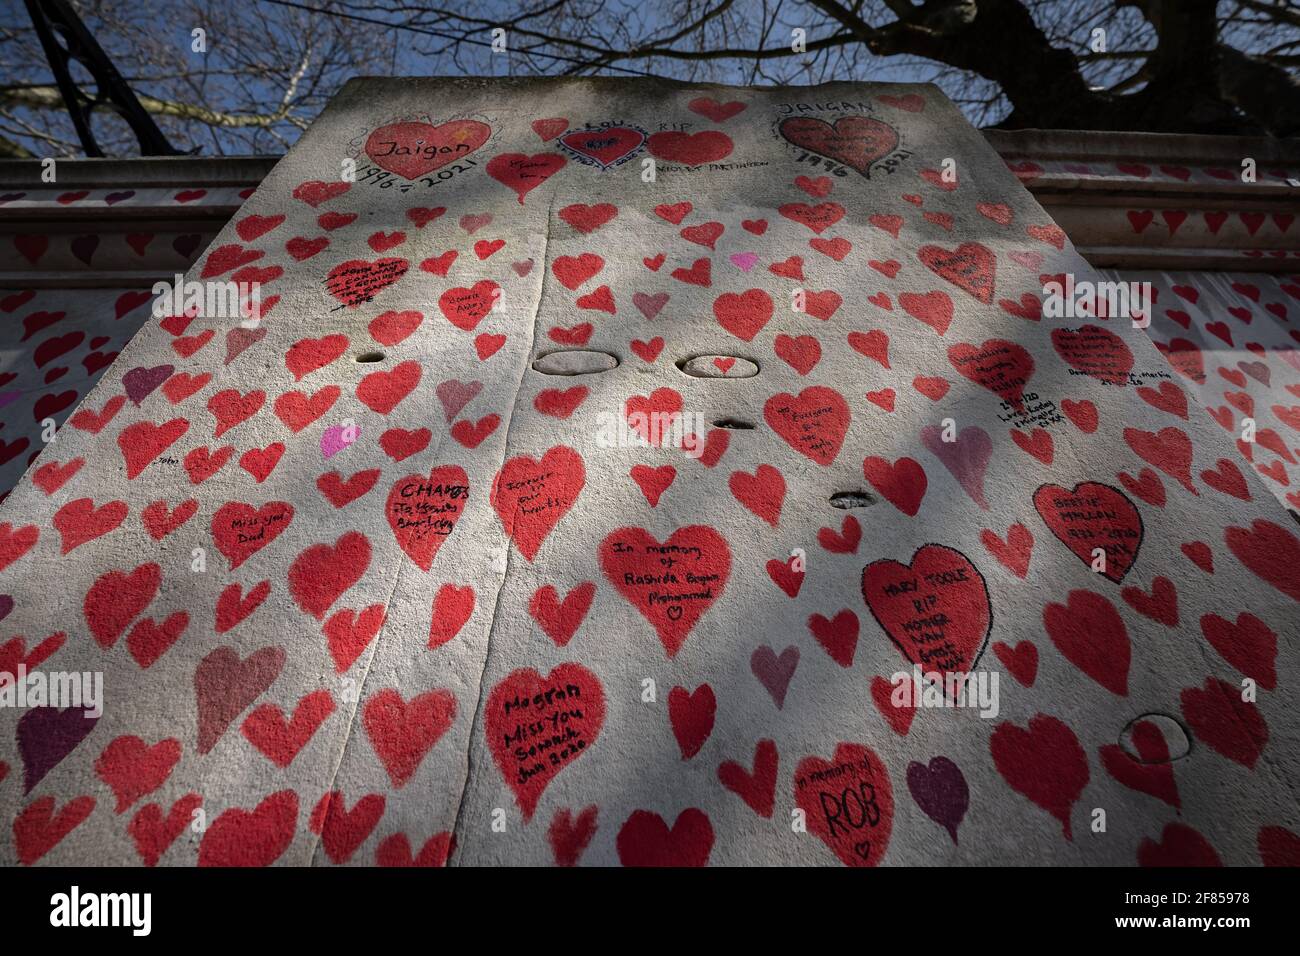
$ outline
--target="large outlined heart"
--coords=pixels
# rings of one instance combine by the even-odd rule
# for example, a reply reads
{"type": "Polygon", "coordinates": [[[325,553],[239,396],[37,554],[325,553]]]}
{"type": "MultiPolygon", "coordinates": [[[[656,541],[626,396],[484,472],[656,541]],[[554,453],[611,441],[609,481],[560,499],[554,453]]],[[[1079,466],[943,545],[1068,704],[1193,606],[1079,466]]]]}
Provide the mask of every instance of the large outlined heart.
{"type": "Polygon", "coordinates": [[[970,674],[986,647],[992,624],[992,609],[984,576],[966,556],[956,549],[938,544],[926,544],[917,550],[907,565],[891,559],[881,559],[864,567],[861,584],[862,595],[874,618],[907,659],[924,671],[941,673],[946,686],[949,673],[970,674]]]}
{"type": "Polygon", "coordinates": [[[1043,484],[1033,495],[1034,507],[1053,535],[1084,563],[1091,566],[1094,560],[1093,549],[1102,548],[1105,554],[1105,564],[1099,573],[1116,583],[1121,582],[1136,560],[1145,533],[1141,513],[1128,497],[1114,487],[1096,482],[1081,482],[1071,490],[1052,484],[1043,484]]]}

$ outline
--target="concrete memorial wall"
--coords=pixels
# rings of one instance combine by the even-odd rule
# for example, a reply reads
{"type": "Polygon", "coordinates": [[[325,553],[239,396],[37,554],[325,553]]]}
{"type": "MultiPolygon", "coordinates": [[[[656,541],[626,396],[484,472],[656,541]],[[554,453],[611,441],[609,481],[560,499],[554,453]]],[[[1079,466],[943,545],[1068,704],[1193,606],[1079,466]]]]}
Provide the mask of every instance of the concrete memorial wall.
{"type": "Polygon", "coordinates": [[[52,705],[0,708],[0,862],[32,864],[624,864],[1295,863],[1298,857],[1296,690],[1300,536],[1256,468],[1224,469],[1240,455],[1142,330],[1121,317],[1043,318],[1047,276],[1097,277],[985,140],[935,88],[850,84],[764,90],[652,82],[364,79],[349,84],[217,237],[188,279],[261,283],[260,317],[167,314],[148,321],[0,509],[0,669],[102,675],[102,713],[52,705]]]}

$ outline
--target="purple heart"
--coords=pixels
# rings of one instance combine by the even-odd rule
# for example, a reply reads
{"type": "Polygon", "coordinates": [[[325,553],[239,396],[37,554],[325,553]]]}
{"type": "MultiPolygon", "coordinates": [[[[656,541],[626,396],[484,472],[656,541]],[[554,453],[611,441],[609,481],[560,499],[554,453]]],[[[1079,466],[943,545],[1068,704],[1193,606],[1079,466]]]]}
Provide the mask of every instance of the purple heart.
{"type": "Polygon", "coordinates": [[[24,394],[20,391],[0,392],[0,409],[21,398],[24,394]]]}
{"type": "Polygon", "coordinates": [[[122,382],[128,397],[138,406],[150,394],[172,376],[175,370],[171,364],[151,368],[137,367],[130,370],[122,376],[122,382]]]}
{"type": "Polygon", "coordinates": [[[109,193],[104,200],[110,206],[122,201],[129,199],[135,195],[135,190],[122,191],[109,193]]]}
{"type": "Polygon", "coordinates": [[[958,842],[957,830],[969,806],[969,789],[960,768],[946,756],[936,756],[930,760],[928,768],[920,762],[912,761],[907,768],[907,784],[914,801],[924,813],[947,830],[956,846],[958,842]]]}
{"type": "Polygon", "coordinates": [[[942,441],[943,430],[937,426],[928,426],[921,431],[921,443],[943,463],[970,498],[984,510],[988,510],[989,506],[985,498],[983,485],[986,469],[992,453],[992,442],[988,434],[978,426],[969,426],[958,433],[954,442],[942,441]]]}
{"type": "Polygon", "coordinates": [[[463,382],[454,379],[450,379],[439,384],[435,390],[436,394],[444,408],[447,422],[451,422],[463,408],[478,395],[483,386],[481,381],[463,382]]]}
{"type": "Polygon", "coordinates": [[[799,651],[797,646],[789,646],[778,656],[769,646],[763,645],[754,651],[751,657],[751,670],[771,696],[778,709],[782,709],[788,689],[799,660],[799,651]]]}
{"type": "Polygon", "coordinates": [[[173,241],[172,247],[183,258],[190,259],[199,248],[201,240],[200,236],[191,234],[177,236],[173,241]]]}
{"type": "Polygon", "coordinates": [[[100,242],[99,235],[83,235],[73,239],[70,244],[71,250],[75,257],[88,266],[91,265],[93,256],[100,242]]]}
{"type": "Polygon", "coordinates": [[[669,300],[669,294],[664,291],[653,295],[637,292],[633,296],[633,304],[648,320],[656,317],[669,300]]]}
{"type": "Polygon", "coordinates": [[[1249,375],[1266,386],[1270,385],[1271,377],[1271,371],[1266,363],[1259,361],[1238,361],[1238,366],[1245,374],[1249,375]]]}
{"type": "Polygon", "coordinates": [[[12,611],[15,605],[12,595],[0,595],[0,621],[4,620],[12,611]]]}
{"type": "Polygon", "coordinates": [[[86,716],[84,707],[61,708],[40,706],[31,709],[18,720],[16,727],[16,739],[25,770],[24,792],[28,793],[59,763],[69,755],[94,728],[100,718],[86,716]]]}
{"type": "Polygon", "coordinates": [[[0,195],[0,205],[6,204],[10,202],[22,199],[26,194],[22,192],[17,193],[11,193],[0,195]]]}

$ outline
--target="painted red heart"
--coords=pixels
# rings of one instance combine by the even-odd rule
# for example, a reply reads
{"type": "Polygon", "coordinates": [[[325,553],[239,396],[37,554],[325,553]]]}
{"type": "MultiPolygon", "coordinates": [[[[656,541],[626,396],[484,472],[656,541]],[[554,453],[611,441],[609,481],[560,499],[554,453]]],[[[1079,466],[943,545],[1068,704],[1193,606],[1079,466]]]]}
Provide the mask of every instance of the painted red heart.
{"type": "Polygon", "coordinates": [[[471,154],[486,142],[492,131],[490,126],[477,120],[457,119],[436,126],[420,122],[399,122],[377,128],[368,137],[363,151],[377,166],[410,180],[414,180],[471,154]]]}
{"type": "Polygon", "coordinates": [[[916,551],[908,565],[891,559],[881,559],[865,566],[861,581],[861,593],[874,618],[907,660],[927,672],[938,671],[947,680],[948,673],[973,671],[985,647],[992,624],[992,609],[984,577],[965,555],[955,549],[937,544],[926,544],[916,551]]]}
{"type": "Polygon", "coordinates": [[[363,378],[356,388],[356,395],[367,407],[381,415],[387,415],[414,390],[422,378],[423,366],[417,361],[410,360],[400,363],[391,370],[382,370],[370,373],[363,378]]]}
{"type": "Polygon", "coordinates": [[[988,339],[978,346],[962,343],[950,347],[947,352],[949,361],[956,370],[966,378],[992,392],[1019,411],[1024,411],[1023,396],[1025,388],[1035,369],[1035,363],[1029,352],[1015,342],[1001,339],[988,339]]]}
{"type": "Polygon", "coordinates": [[[202,805],[202,799],[197,793],[189,793],[174,802],[164,817],[161,806],[156,802],[144,806],[133,818],[127,827],[137,854],[145,866],[153,867],[186,828],[192,825],[195,819],[195,812],[202,805]]]}
{"type": "Polygon", "coordinates": [[[1094,325],[1086,325],[1076,330],[1061,328],[1054,329],[1051,334],[1053,346],[1058,355],[1073,368],[1084,374],[1118,386],[1125,386],[1134,364],[1134,358],[1127,344],[1116,334],[1104,328],[1094,325]]]}
{"type": "Polygon", "coordinates": [[[565,157],[552,153],[529,155],[518,153],[502,153],[490,160],[487,165],[487,174],[514,192],[521,206],[524,202],[524,198],[530,191],[539,186],[566,165],[565,157]]]}
{"type": "Polygon", "coordinates": [[[1073,664],[1112,693],[1122,697],[1128,695],[1128,681],[1132,652],[1131,643],[1123,620],[1107,598],[1092,591],[1079,589],[1070,591],[1066,604],[1048,603],[1043,612],[1044,627],[1055,646],[1073,664]]]}
{"type": "Polygon", "coordinates": [[[1204,836],[1190,826],[1176,822],[1165,825],[1160,842],[1145,837],[1138,847],[1137,856],[1139,865],[1145,867],[1218,867],[1223,865],[1218,854],[1204,836]]]}
{"type": "Polygon", "coordinates": [[[496,282],[485,279],[475,283],[472,287],[453,287],[444,291],[438,299],[439,307],[443,314],[454,326],[468,332],[473,331],[484,317],[495,307],[501,292],[500,288],[496,282]]]}
{"type": "Polygon", "coordinates": [[[848,867],[880,865],[889,845],[895,809],[892,784],[885,764],[872,749],[864,744],[842,742],[837,744],[833,758],[828,760],[814,754],[800,761],[793,774],[794,804],[804,812],[808,831],[817,837],[848,867]]]}
{"type": "Polygon", "coordinates": [[[634,811],[621,828],[616,840],[616,846],[621,864],[626,867],[706,867],[714,843],[715,835],[707,814],[691,806],[680,813],[671,828],[658,814],[644,810],[634,811]]]}
{"type": "Polygon", "coordinates": [[[162,579],[161,567],[155,563],[145,563],[130,572],[115,570],[106,572],[98,577],[88,591],[83,602],[83,615],[96,642],[105,649],[112,647],[131,622],[147,608],[158,592],[162,579]]]}
{"type": "Polygon", "coordinates": [[[1263,519],[1255,519],[1249,529],[1232,526],[1225,530],[1225,541],[1236,558],[1257,576],[1294,600],[1300,601],[1300,539],[1282,526],[1263,519]]]}
{"type": "Polygon", "coordinates": [[[429,752],[448,730],[455,719],[457,708],[456,697],[448,690],[434,690],[415,696],[408,701],[395,689],[385,688],[367,699],[362,709],[362,722],[376,754],[385,768],[394,788],[400,789],[410,780],[429,752]]]}
{"type": "Polygon", "coordinates": [[[294,516],[294,508],[288,502],[269,502],[258,508],[240,502],[229,502],[215,512],[211,522],[211,530],[216,548],[228,559],[232,572],[287,529],[294,516]]]}
{"type": "Polygon", "coordinates": [[[980,242],[965,242],[952,251],[937,245],[926,245],[919,248],[917,255],[921,262],[933,272],[985,304],[991,304],[993,298],[996,268],[994,253],[980,242]]]}
{"type": "Polygon", "coordinates": [[[1033,497],[1034,507],[1052,534],[1085,564],[1091,567],[1094,562],[1094,549],[1104,550],[1105,561],[1099,573],[1119,584],[1136,561],[1144,536],[1144,525],[1138,508],[1118,489],[1096,482],[1081,482],[1071,490],[1052,484],[1040,485],[1033,497]]]}
{"type": "Polygon", "coordinates": [[[491,503],[505,531],[528,561],[532,562],[549,534],[574,505],[585,485],[586,473],[582,457],[570,447],[559,445],[548,450],[539,461],[527,455],[520,455],[505,462],[494,481],[491,493],[491,503]]]}
{"type": "Polygon", "coordinates": [[[730,333],[746,342],[752,341],[773,316],[774,306],[771,296],[763,290],[752,289],[742,293],[723,293],[713,302],[713,312],[719,324],[730,333]]]}
{"type": "Polygon", "coordinates": [[[382,604],[375,604],[358,611],[348,608],[343,608],[334,613],[325,623],[322,630],[326,637],[327,647],[334,662],[336,672],[340,674],[346,673],[380,632],[386,620],[386,607],[382,604]]]}
{"type": "Polygon", "coordinates": [[[1196,737],[1217,753],[1248,768],[1254,768],[1269,738],[1269,729],[1257,705],[1243,700],[1242,688],[1216,678],[1208,677],[1203,686],[1184,689],[1180,695],[1183,715],[1196,737]]]}
{"type": "Polygon", "coordinates": [[[421,570],[429,571],[438,552],[453,531],[469,499],[469,481],[464,469],[455,464],[434,467],[428,475],[412,474],[398,479],[391,488],[385,507],[385,516],[401,549],[421,570]]]}
{"type": "Polygon", "coordinates": [[[348,531],[342,534],[333,545],[321,543],[308,547],[295,558],[288,570],[288,581],[291,594],[298,607],[317,620],[323,619],[326,611],[351,587],[364,576],[370,564],[371,548],[368,538],[360,532],[348,531]]]}
{"type": "Polygon", "coordinates": [[[121,814],[140,799],[156,790],[164,784],[181,757],[181,744],[176,738],[166,738],[151,746],[135,735],[124,735],[114,739],[104,750],[94,764],[95,775],[109,786],[116,799],[115,813],[121,814]]]}
{"type": "Polygon", "coordinates": [[[532,818],[544,791],[554,777],[583,755],[597,740],[605,720],[605,694],[598,676],[577,663],[561,663],[544,678],[533,668],[514,670],[493,688],[487,700],[484,729],[490,752],[505,781],[514,794],[526,822],[532,818]]]}
{"type": "Polygon", "coordinates": [[[902,513],[914,517],[918,512],[927,490],[928,481],[923,467],[913,459],[904,456],[891,464],[887,459],[873,456],[865,458],[863,465],[864,478],[902,513]]]}
{"type": "Polygon", "coordinates": [[[321,836],[321,845],[332,862],[340,865],[346,863],[373,832],[384,812],[386,802],[384,796],[379,794],[369,794],[358,800],[351,810],[347,810],[343,791],[330,791],[323,795],[310,816],[309,829],[321,836]]]}
{"type": "Polygon", "coordinates": [[[915,717],[917,696],[911,686],[906,692],[896,694],[904,684],[915,684],[912,675],[902,674],[896,683],[879,676],[873,676],[870,687],[871,698],[878,711],[897,735],[906,736],[915,717]]]}
{"type": "Polygon", "coordinates": [[[128,507],[124,501],[112,501],[96,507],[91,498],[81,498],[68,502],[53,515],[52,522],[62,537],[61,554],[66,555],[78,547],[111,532],[121,525],[128,513],[128,507]]]}
{"type": "Polygon", "coordinates": [[[1199,621],[1203,635],[1229,664],[1267,690],[1272,690],[1277,685],[1276,660],[1278,644],[1277,636],[1260,618],[1245,612],[1239,614],[1235,623],[1216,614],[1204,614],[1199,621]]]}
{"type": "Polygon", "coordinates": [[[405,258],[387,257],[372,261],[357,259],[348,260],[333,267],[326,278],[326,287],[330,294],[345,306],[353,308],[372,301],[379,292],[401,279],[409,269],[409,263],[405,258]]]}
{"type": "Polygon", "coordinates": [[[914,293],[908,292],[900,293],[898,297],[899,305],[910,315],[934,329],[940,336],[944,335],[950,326],[953,316],[953,304],[951,298],[941,290],[925,293],[914,293]]]}
{"type": "Polygon", "coordinates": [[[813,117],[792,117],[782,120],[778,126],[779,134],[793,144],[853,168],[864,176],[869,176],[873,164],[885,158],[899,148],[899,136],[897,130],[885,123],[870,117],[858,115],[841,116],[832,124],[813,117]]]}
{"type": "Polygon", "coordinates": [[[1061,821],[1065,838],[1072,841],[1071,810],[1086,786],[1090,777],[1087,756],[1070,727],[1055,717],[1040,713],[1030,719],[1026,730],[1008,721],[1001,722],[990,737],[990,750],[998,771],[1011,788],[1061,821]]]}
{"type": "Polygon", "coordinates": [[[797,396],[784,392],[771,396],[764,405],[764,420],[791,448],[820,465],[828,466],[833,463],[839,452],[850,424],[851,416],[847,402],[836,390],[822,386],[810,386],[797,396]]]}
{"type": "Polygon", "coordinates": [[[610,168],[636,152],[646,141],[646,133],[630,126],[610,125],[596,128],[575,130],[565,134],[560,140],[563,145],[574,152],[591,159],[602,169],[610,168]]]}
{"type": "Polygon", "coordinates": [[[255,708],[243,722],[241,730],[246,739],[278,767],[287,768],[324,722],[336,709],[331,693],[323,688],[308,693],[297,702],[292,715],[288,720],[278,705],[267,703],[255,708]]]}
{"type": "Polygon", "coordinates": [[[1181,804],[1167,742],[1157,723],[1141,719],[1132,728],[1132,743],[1139,755],[1135,757],[1119,744],[1106,744],[1099,749],[1102,765],[1112,777],[1130,789],[1153,796],[1179,810],[1181,804]]]}
{"type": "Polygon", "coordinates": [[[1176,427],[1167,427],[1155,433],[1133,428],[1125,428],[1123,432],[1126,443],[1140,458],[1176,480],[1193,495],[1200,495],[1192,481],[1190,473],[1193,456],[1192,442],[1186,433],[1176,427]]]}
{"type": "Polygon", "coordinates": [[[696,624],[725,590],[733,566],[728,542],[714,529],[699,525],[678,528],[663,544],[642,528],[624,527],[612,532],[599,544],[598,555],[602,571],[613,586],[654,628],[669,658],[674,658],[696,624]]]}
{"type": "Polygon", "coordinates": [[[189,430],[189,423],[187,419],[177,418],[158,425],[146,420],[136,422],[124,428],[117,438],[117,443],[122,452],[126,465],[127,479],[133,479],[189,430]]]}
{"type": "Polygon", "coordinates": [[[567,646],[587,615],[595,595],[596,587],[593,582],[583,582],[572,589],[561,600],[554,585],[544,585],[535,592],[529,604],[529,613],[556,646],[561,648],[567,646]]]}
{"type": "Polygon", "coordinates": [[[291,790],[282,790],[267,796],[251,812],[237,807],[225,811],[211,821],[201,840],[198,855],[198,866],[233,867],[269,866],[285,853],[294,839],[299,809],[297,794],[291,790]]]}
{"type": "Polygon", "coordinates": [[[684,761],[697,755],[712,732],[717,708],[716,698],[710,685],[704,683],[693,692],[679,686],[672,687],[668,699],[668,708],[670,724],[684,761]]]}
{"type": "Polygon", "coordinates": [[[37,799],[21,811],[13,821],[14,848],[19,862],[29,866],[35,863],[57,845],[90,816],[96,805],[95,798],[83,795],[72,799],[56,810],[55,796],[48,796],[37,799]]]}
{"type": "Polygon", "coordinates": [[[756,744],[752,772],[736,761],[727,760],[718,767],[718,778],[724,787],[736,794],[760,817],[771,819],[774,810],[775,794],[779,764],[779,757],[775,741],[765,738],[756,744]]]}
{"type": "Polygon", "coordinates": [[[560,867],[571,867],[576,865],[597,831],[598,807],[593,804],[583,809],[575,820],[569,807],[557,810],[547,833],[547,839],[551,846],[556,865],[560,867]]]}
{"type": "MultiPolygon", "coordinates": [[[[733,472],[729,478],[729,487],[734,497],[747,509],[762,520],[774,527],[778,526],[786,492],[786,483],[780,471],[771,465],[758,465],[754,475],[741,471],[733,472]]],[[[726,437],[726,432],[720,429],[709,434],[709,444],[712,444],[713,435],[719,433],[726,437]]],[[[707,464],[708,448],[707,444],[701,460],[707,464]]]]}
{"type": "Polygon", "coordinates": [[[1177,594],[1173,583],[1168,577],[1158,576],[1153,579],[1150,594],[1135,586],[1124,587],[1121,594],[1125,602],[1139,613],[1168,627],[1178,627],[1178,617],[1177,594]]]}
{"type": "Polygon", "coordinates": [[[719,131],[703,131],[694,134],[676,131],[656,132],[648,138],[647,145],[651,154],[660,159],[692,166],[718,162],[730,155],[734,147],[731,138],[719,131]]]}

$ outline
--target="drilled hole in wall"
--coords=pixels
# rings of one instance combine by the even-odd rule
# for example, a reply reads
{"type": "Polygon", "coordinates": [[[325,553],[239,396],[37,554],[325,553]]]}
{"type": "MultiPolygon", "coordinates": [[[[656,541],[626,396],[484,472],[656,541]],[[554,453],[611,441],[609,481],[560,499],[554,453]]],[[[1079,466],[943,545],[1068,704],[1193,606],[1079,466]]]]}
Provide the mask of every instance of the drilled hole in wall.
{"type": "Polygon", "coordinates": [[[695,378],[728,379],[732,380],[750,378],[759,374],[760,368],[756,360],[736,356],[719,354],[687,355],[674,362],[675,367],[684,374],[695,378]]]}
{"type": "Polygon", "coordinates": [[[1191,739],[1183,725],[1176,717],[1158,712],[1151,712],[1140,715],[1129,722],[1120,734],[1118,742],[1127,754],[1138,763],[1147,764],[1167,763],[1184,757],[1191,752],[1191,739]]]}
{"type": "Polygon", "coordinates": [[[547,375],[570,376],[604,373],[618,367],[620,363],[619,357],[610,353],[597,350],[581,349],[568,349],[549,352],[538,356],[531,364],[531,368],[538,373],[547,375]]]}
{"type": "Polygon", "coordinates": [[[374,363],[383,361],[385,357],[384,353],[377,351],[367,351],[359,354],[355,356],[354,361],[358,363],[374,363]]]}
{"type": "Polygon", "coordinates": [[[873,505],[878,501],[873,495],[863,490],[844,491],[833,494],[829,500],[831,506],[838,509],[845,510],[868,507],[873,505]]]}
{"type": "Polygon", "coordinates": [[[721,418],[713,422],[714,427],[732,430],[753,430],[756,426],[751,422],[729,417],[727,418],[721,418]]]}

